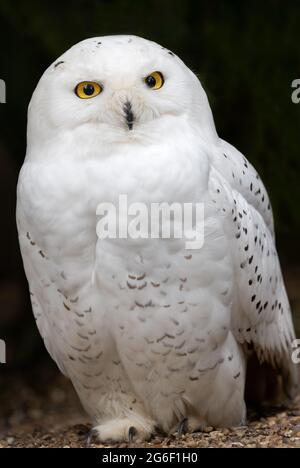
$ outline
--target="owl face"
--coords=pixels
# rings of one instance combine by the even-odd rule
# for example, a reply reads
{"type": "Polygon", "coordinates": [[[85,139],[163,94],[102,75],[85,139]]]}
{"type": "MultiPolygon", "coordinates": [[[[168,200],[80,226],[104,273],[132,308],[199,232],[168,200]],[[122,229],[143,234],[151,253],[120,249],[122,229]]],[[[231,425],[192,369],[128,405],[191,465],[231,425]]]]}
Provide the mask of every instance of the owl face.
{"type": "Polygon", "coordinates": [[[73,131],[73,134],[89,131],[91,139],[101,136],[103,140],[112,142],[137,139],[146,135],[151,136],[167,125],[171,132],[180,120],[202,112],[207,112],[207,99],[199,81],[183,62],[170,51],[153,42],[134,36],[111,36],[89,39],[81,42],[70,49],[50,66],[41,79],[33,96],[29,113],[29,128],[35,125],[34,133],[50,135],[55,132],[56,136],[61,132],[73,131]]]}

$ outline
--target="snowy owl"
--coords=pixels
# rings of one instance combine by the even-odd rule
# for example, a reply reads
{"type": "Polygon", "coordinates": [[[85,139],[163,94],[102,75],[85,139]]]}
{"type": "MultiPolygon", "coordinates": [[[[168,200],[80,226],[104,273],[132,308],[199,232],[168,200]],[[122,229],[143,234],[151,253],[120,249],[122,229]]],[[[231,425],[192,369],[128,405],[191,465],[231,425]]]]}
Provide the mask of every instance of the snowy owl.
{"type": "Polygon", "coordinates": [[[84,40],[66,52],[46,70],[35,90],[29,107],[27,153],[18,181],[17,223],[24,266],[28,280],[34,316],[48,351],[63,373],[70,378],[84,407],[94,422],[93,434],[101,441],[126,441],[147,440],[158,429],[166,433],[201,430],[207,425],[218,427],[244,424],[246,419],[245,388],[247,361],[254,352],[260,362],[270,363],[279,372],[286,395],[293,396],[297,390],[298,370],[291,360],[291,344],[295,337],[289,304],[275,247],[272,212],[267,192],[255,169],[239,151],[218,137],[207,97],[197,77],[174,53],[155,43],[135,36],[110,36],[84,40]],[[202,248],[187,251],[184,236],[180,238],[100,238],[97,234],[97,206],[102,202],[117,204],[120,194],[126,194],[129,203],[202,203],[204,207],[204,242],[202,248]]]}

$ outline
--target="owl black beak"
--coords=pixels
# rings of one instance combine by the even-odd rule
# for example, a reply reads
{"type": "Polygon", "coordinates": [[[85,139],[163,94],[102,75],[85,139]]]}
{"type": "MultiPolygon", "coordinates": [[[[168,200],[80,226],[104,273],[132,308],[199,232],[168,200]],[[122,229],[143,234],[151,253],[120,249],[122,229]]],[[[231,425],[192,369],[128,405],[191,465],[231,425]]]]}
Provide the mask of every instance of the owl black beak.
{"type": "Polygon", "coordinates": [[[135,118],[132,110],[132,106],[130,102],[128,101],[127,100],[123,107],[124,112],[127,125],[129,130],[132,130],[135,118]]]}

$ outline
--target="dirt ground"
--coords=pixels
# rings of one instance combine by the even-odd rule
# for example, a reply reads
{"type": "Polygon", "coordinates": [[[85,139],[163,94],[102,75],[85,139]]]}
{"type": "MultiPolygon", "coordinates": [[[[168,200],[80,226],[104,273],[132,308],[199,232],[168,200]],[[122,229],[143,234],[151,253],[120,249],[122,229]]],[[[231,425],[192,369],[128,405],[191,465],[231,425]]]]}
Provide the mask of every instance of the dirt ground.
{"type": "MultiPolygon", "coordinates": [[[[0,448],[51,447],[85,447],[87,433],[91,427],[87,417],[83,412],[71,384],[64,378],[50,361],[43,359],[34,369],[16,374],[7,374],[2,381],[2,386],[0,390],[1,413],[0,424],[0,448]]],[[[300,447],[300,398],[288,408],[273,408],[259,413],[252,411],[249,415],[249,424],[244,427],[218,430],[207,428],[206,432],[188,435],[167,437],[156,437],[148,443],[131,445],[131,446],[159,448],[170,447],[300,447]]],[[[125,447],[130,446],[123,443],[119,447],[125,447]]],[[[105,447],[102,445],[92,445],[92,447],[105,447]]]]}

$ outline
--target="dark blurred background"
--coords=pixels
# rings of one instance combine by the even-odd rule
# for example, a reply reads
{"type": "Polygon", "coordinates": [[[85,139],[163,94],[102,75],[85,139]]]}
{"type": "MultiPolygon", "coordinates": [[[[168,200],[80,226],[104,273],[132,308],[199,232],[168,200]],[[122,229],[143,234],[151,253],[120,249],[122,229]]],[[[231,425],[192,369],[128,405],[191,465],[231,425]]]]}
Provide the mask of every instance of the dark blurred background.
{"type": "Polygon", "coordinates": [[[276,220],[278,247],[299,332],[300,312],[300,254],[299,250],[300,152],[300,104],[296,105],[291,102],[291,82],[300,76],[300,1],[264,0],[241,1],[181,0],[103,0],[74,1],[0,0],[0,76],[7,84],[7,104],[0,104],[0,171],[1,175],[0,194],[1,204],[0,255],[0,337],[7,342],[7,365],[0,365],[1,375],[32,367],[34,361],[48,360],[31,313],[28,293],[18,246],[15,223],[15,191],[17,176],[25,154],[26,144],[26,115],[28,103],[39,78],[47,66],[73,44],[87,37],[124,33],[137,34],[161,43],[179,55],[199,76],[209,96],[219,134],[243,152],[259,171],[270,193],[276,220]]]}

